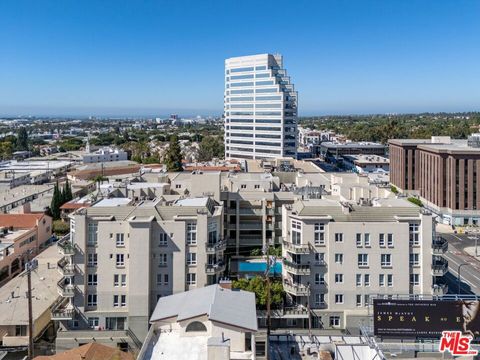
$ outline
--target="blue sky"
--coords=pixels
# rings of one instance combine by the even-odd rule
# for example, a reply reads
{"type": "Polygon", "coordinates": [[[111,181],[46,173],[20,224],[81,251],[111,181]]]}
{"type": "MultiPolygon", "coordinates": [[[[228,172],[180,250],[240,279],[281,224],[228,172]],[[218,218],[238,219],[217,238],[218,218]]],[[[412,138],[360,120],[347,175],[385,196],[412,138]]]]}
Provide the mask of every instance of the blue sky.
{"type": "Polygon", "coordinates": [[[224,59],[228,57],[270,52],[283,53],[285,65],[299,92],[299,115],[328,114],[480,110],[480,2],[476,0],[346,0],[277,1],[243,0],[192,1],[94,0],[1,0],[0,5],[0,114],[73,114],[151,115],[175,112],[182,114],[221,114],[223,107],[224,59]]]}

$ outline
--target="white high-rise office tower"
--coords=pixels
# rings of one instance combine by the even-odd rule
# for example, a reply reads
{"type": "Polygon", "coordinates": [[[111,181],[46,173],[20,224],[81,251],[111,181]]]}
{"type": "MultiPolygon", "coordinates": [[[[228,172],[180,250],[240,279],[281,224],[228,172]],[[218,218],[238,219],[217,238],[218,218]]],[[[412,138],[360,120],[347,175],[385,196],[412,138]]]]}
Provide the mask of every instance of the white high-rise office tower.
{"type": "Polygon", "coordinates": [[[281,55],[262,54],[249,56],[230,58],[225,61],[225,89],[224,104],[225,126],[225,158],[248,158],[253,159],[287,157],[296,157],[297,139],[297,94],[283,66],[283,59],[281,55]]]}

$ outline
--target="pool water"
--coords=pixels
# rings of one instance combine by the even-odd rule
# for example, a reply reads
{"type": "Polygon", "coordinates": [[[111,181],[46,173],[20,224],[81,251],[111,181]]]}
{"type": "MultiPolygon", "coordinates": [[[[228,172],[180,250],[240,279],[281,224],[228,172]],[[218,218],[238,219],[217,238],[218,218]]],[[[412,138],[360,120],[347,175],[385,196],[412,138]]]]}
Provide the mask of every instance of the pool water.
{"type": "MultiPolygon", "coordinates": [[[[266,270],[267,266],[266,262],[249,262],[243,261],[239,263],[238,267],[239,265],[238,271],[247,273],[252,272],[260,272],[264,273],[266,270]]],[[[270,273],[273,274],[281,274],[282,270],[282,266],[281,262],[276,262],[274,266],[270,269],[270,273]]]]}

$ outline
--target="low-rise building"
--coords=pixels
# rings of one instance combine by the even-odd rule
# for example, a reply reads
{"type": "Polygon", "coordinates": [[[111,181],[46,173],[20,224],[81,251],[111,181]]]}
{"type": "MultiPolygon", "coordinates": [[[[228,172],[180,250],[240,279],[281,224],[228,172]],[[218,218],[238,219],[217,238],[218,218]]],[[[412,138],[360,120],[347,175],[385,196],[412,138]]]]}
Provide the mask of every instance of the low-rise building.
{"type": "MultiPolygon", "coordinates": [[[[57,283],[60,279],[61,275],[57,266],[60,256],[55,246],[53,245],[34,258],[38,265],[35,270],[31,272],[32,290],[33,333],[34,342],[46,332],[53,336],[54,330],[51,321],[51,307],[56,302],[59,297],[57,290],[57,283]]],[[[4,347],[23,347],[28,346],[28,300],[25,295],[28,291],[27,276],[17,276],[0,287],[0,338],[4,347]]]]}
{"type": "Polygon", "coordinates": [[[0,171],[0,189],[11,189],[16,187],[22,185],[30,184],[31,180],[30,175],[29,173],[16,173],[15,171],[11,171],[7,170],[8,171],[0,171]]]}
{"type": "Polygon", "coordinates": [[[34,360],[133,360],[136,358],[130,353],[128,353],[115,348],[96,343],[88,343],[90,344],[85,344],[73,349],[54,355],[37,356],[34,360]]]}
{"type": "Polygon", "coordinates": [[[313,150],[314,154],[321,157],[335,161],[339,160],[342,156],[347,155],[375,155],[384,156],[386,153],[386,146],[382,144],[373,142],[323,142],[319,145],[315,145],[313,150]]]}
{"type": "Polygon", "coordinates": [[[344,165],[349,168],[353,171],[359,174],[366,174],[374,172],[389,172],[389,159],[383,156],[375,155],[344,155],[343,158],[344,165]]]}
{"type": "Polygon", "coordinates": [[[103,162],[122,161],[127,160],[128,156],[127,152],[120,149],[114,149],[107,147],[105,147],[91,153],[87,151],[87,153],[83,155],[83,163],[99,163],[103,162]]]}
{"type": "Polygon", "coordinates": [[[257,321],[255,299],[255,294],[250,292],[223,288],[219,285],[213,285],[165,297],[159,300],[150,320],[151,325],[150,330],[138,359],[143,360],[158,360],[167,359],[171,360],[190,359],[204,359],[208,360],[221,359],[255,359],[255,334],[257,330],[257,321]]]}
{"type": "Polygon", "coordinates": [[[24,258],[27,254],[31,257],[37,254],[47,247],[52,235],[52,218],[44,214],[32,214],[0,214],[0,285],[5,283],[10,279],[22,271],[24,267],[24,258]]]}

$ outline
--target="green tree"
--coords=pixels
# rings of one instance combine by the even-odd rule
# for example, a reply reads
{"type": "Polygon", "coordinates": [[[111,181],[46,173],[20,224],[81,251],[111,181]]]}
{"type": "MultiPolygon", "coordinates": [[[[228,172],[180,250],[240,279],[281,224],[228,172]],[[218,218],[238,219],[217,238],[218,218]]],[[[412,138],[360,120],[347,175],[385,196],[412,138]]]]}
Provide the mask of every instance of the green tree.
{"type": "MultiPolygon", "coordinates": [[[[250,279],[242,278],[238,280],[234,280],[232,284],[232,288],[253,292],[255,293],[257,307],[265,308],[267,301],[267,297],[266,280],[259,276],[250,279]]],[[[283,287],[281,281],[276,280],[270,282],[271,296],[271,306],[278,306],[282,303],[283,299],[284,292],[283,287]]]]}
{"type": "Polygon", "coordinates": [[[207,136],[202,139],[199,145],[198,158],[199,161],[209,161],[213,158],[223,158],[224,154],[224,145],[223,141],[220,137],[214,136],[207,136]]]}
{"type": "Polygon", "coordinates": [[[19,130],[17,134],[17,149],[20,151],[24,151],[28,150],[28,134],[26,128],[22,126],[19,130]]]}
{"type": "Polygon", "coordinates": [[[11,142],[7,141],[2,141],[4,142],[0,142],[0,156],[2,160],[8,160],[12,158],[13,150],[13,146],[11,142]]]}
{"type": "Polygon", "coordinates": [[[182,162],[182,157],[180,145],[178,139],[175,135],[170,138],[169,146],[165,154],[164,161],[168,171],[173,172],[178,172],[183,171],[182,162]]]}
{"type": "Polygon", "coordinates": [[[60,219],[60,215],[61,211],[60,208],[62,204],[62,196],[61,192],[59,188],[58,182],[54,185],[54,190],[51,202],[50,209],[52,216],[54,220],[60,219]]]}
{"type": "Polygon", "coordinates": [[[73,196],[70,184],[68,180],[68,178],[64,184],[62,192],[62,205],[67,202],[72,200],[73,198],[73,196]]]}

